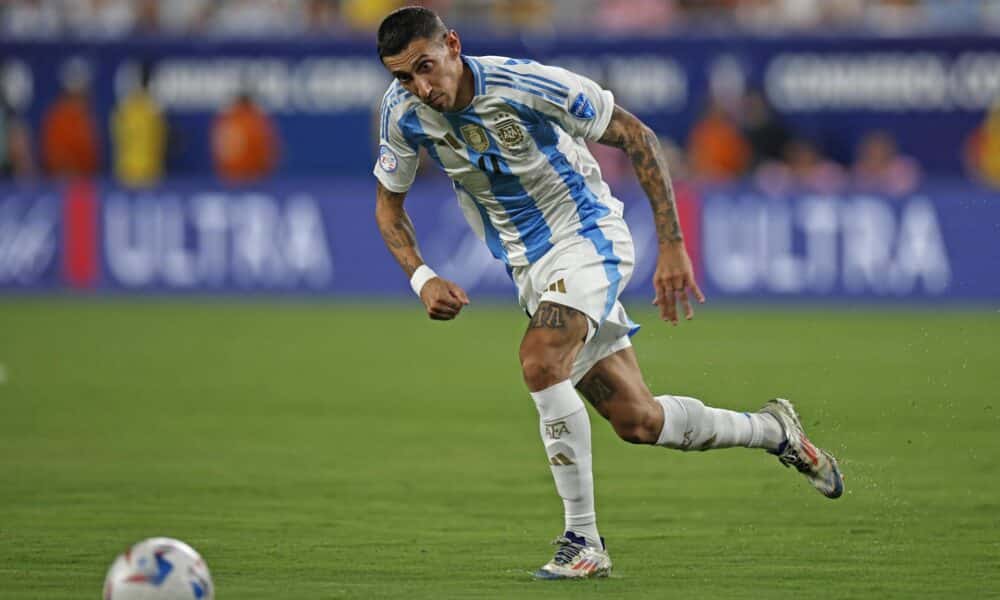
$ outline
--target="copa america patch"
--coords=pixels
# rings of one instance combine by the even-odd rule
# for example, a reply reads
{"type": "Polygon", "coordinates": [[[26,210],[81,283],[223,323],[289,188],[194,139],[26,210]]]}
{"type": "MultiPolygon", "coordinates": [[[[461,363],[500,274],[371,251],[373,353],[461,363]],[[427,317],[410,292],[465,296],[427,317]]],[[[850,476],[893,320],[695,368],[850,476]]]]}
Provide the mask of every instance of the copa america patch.
{"type": "Polygon", "coordinates": [[[397,168],[398,164],[398,160],[394,152],[387,145],[380,145],[379,152],[379,164],[382,169],[387,172],[390,173],[394,172],[397,168]]]}

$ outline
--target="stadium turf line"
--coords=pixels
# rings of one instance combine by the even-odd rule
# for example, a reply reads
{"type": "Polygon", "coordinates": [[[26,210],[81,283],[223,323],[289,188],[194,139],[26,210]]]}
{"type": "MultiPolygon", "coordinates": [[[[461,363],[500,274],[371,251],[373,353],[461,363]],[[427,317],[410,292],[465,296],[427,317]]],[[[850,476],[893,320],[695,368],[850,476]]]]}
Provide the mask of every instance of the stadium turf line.
{"type": "Polygon", "coordinates": [[[735,450],[687,454],[624,444],[595,416],[594,447],[600,525],[616,565],[609,581],[534,582],[528,574],[551,555],[547,542],[560,532],[561,511],[537,435],[536,412],[520,382],[515,348],[525,321],[515,308],[472,305],[456,323],[429,323],[413,305],[53,300],[7,298],[0,311],[0,599],[96,599],[111,559],[129,542],[155,535],[177,536],[198,548],[210,564],[221,599],[330,598],[532,598],[573,597],[843,598],[986,597],[1000,595],[1000,369],[997,364],[1000,317],[996,312],[744,310],[704,308],[695,321],[673,329],[637,308],[633,316],[645,326],[635,341],[651,389],[695,396],[715,405],[750,411],[777,394],[794,400],[814,441],[836,453],[848,478],[845,498],[829,502],[763,452],[735,450]]]}

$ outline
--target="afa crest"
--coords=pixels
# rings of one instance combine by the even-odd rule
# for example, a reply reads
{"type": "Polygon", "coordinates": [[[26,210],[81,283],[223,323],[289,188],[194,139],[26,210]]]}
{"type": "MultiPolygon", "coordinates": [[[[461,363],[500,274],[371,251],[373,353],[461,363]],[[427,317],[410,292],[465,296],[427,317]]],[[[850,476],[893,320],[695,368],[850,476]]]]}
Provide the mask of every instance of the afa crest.
{"type": "Polygon", "coordinates": [[[480,126],[473,124],[466,124],[461,127],[460,131],[467,144],[475,151],[481,153],[489,148],[490,143],[485,130],[480,126]]]}
{"type": "Polygon", "coordinates": [[[517,121],[511,118],[496,123],[496,131],[498,140],[505,148],[512,149],[516,148],[522,144],[525,138],[524,131],[517,121]]]}

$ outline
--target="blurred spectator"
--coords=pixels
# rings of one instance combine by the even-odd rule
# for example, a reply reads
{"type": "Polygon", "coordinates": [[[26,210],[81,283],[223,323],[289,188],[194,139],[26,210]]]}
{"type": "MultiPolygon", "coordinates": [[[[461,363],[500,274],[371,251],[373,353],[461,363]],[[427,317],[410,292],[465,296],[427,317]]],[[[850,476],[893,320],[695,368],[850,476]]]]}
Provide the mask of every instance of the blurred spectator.
{"type": "Polygon", "coordinates": [[[242,93],[232,104],[216,117],[212,127],[211,142],[215,169],[220,178],[233,183],[243,183],[253,181],[269,175],[277,164],[278,142],[273,125],[267,115],[255,103],[249,93],[242,93]]]}
{"type": "Polygon", "coordinates": [[[217,0],[142,0],[147,4],[153,5],[144,9],[148,12],[153,13],[145,17],[147,21],[146,28],[152,27],[168,35],[178,35],[202,33],[209,28],[213,11],[217,0]],[[154,23],[148,22],[155,19],[154,23]]]}
{"type": "Polygon", "coordinates": [[[1000,2],[993,2],[988,4],[983,8],[982,23],[982,28],[986,31],[1000,31],[1000,2]]]}
{"type": "Polygon", "coordinates": [[[694,126],[688,138],[688,154],[692,174],[695,178],[710,181],[726,181],[734,179],[744,174],[750,165],[751,153],[750,146],[740,130],[718,102],[712,99],[704,116],[694,126]]]}
{"type": "Polygon", "coordinates": [[[495,0],[492,4],[493,22],[502,25],[518,30],[529,29],[537,29],[552,25],[551,18],[551,3],[544,0],[495,0]]]}
{"type": "Polygon", "coordinates": [[[228,36],[293,36],[305,32],[330,32],[330,23],[345,23],[350,28],[371,32],[388,12],[404,4],[422,4],[438,12],[447,23],[456,27],[500,30],[525,29],[567,31],[590,31],[662,35],[681,30],[704,32],[746,32],[761,33],[842,31],[892,34],[933,31],[958,32],[996,32],[1000,26],[1000,0],[723,0],[6,0],[0,1],[1,32],[13,37],[48,38],[66,34],[99,37],[158,32],[174,35],[217,33],[228,36]]]}
{"type": "Polygon", "coordinates": [[[307,30],[311,33],[319,34],[332,32],[336,30],[340,23],[338,12],[339,7],[338,0],[307,0],[306,17],[305,16],[307,30]]]}
{"type": "Polygon", "coordinates": [[[665,33],[676,18],[677,8],[674,0],[601,0],[595,19],[602,29],[609,32],[660,33],[665,33]]]}
{"type": "Polygon", "coordinates": [[[119,37],[132,33],[136,17],[136,3],[132,0],[77,0],[67,3],[66,22],[67,27],[78,35],[93,38],[104,38],[119,37]]]}
{"type": "MultiPolygon", "coordinates": [[[[401,6],[405,3],[400,0],[342,0],[341,5],[342,15],[346,22],[352,27],[359,30],[374,31],[386,14],[401,6]]],[[[407,4],[422,4],[418,2],[407,2],[407,4]]],[[[446,18],[445,13],[441,16],[446,18]]]]}
{"type": "Polygon", "coordinates": [[[765,163],[757,170],[756,181],[761,190],[775,194],[779,194],[794,190],[827,193],[839,192],[847,184],[847,177],[842,167],[822,155],[816,145],[806,139],[793,139],[786,146],[783,152],[784,162],[774,161],[765,163]]]}
{"type": "Polygon", "coordinates": [[[23,38],[49,38],[58,36],[62,31],[63,26],[64,10],[68,7],[61,2],[49,0],[19,0],[7,3],[3,6],[3,29],[4,37],[23,38]]]}
{"type": "Polygon", "coordinates": [[[160,32],[161,28],[161,19],[160,4],[155,0],[136,0],[135,15],[135,21],[133,29],[133,33],[140,34],[155,34],[160,32]]]}
{"type": "Polygon", "coordinates": [[[116,176],[122,183],[132,186],[146,186],[157,182],[163,175],[166,151],[167,129],[160,107],[149,92],[150,67],[142,64],[136,84],[114,109],[111,119],[111,133],[114,151],[114,168],[116,176]]]}
{"type": "Polygon", "coordinates": [[[966,145],[966,162],[970,171],[978,178],[993,186],[1000,187],[1000,97],[994,103],[983,124],[974,131],[966,145]]]}
{"type": "Polygon", "coordinates": [[[41,137],[42,162],[47,173],[54,176],[92,176],[98,173],[100,150],[96,121],[91,111],[89,100],[89,69],[80,59],[72,59],[62,68],[63,89],[60,95],[45,113],[42,124],[41,137]]]}
{"type": "Polygon", "coordinates": [[[210,24],[214,33],[229,36],[289,36],[304,30],[304,5],[296,0],[230,0],[217,5],[210,24]]]}
{"type": "Polygon", "coordinates": [[[899,154],[895,141],[886,131],[875,131],[865,135],[858,144],[852,171],[853,184],[860,189],[880,192],[895,195],[901,195],[913,191],[920,182],[920,168],[913,158],[899,154]]]}
{"type": "Polygon", "coordinates": [[[738,28],[759,32],[773,31],[777,29],[793,31],[826,30],[832,28],[838,29],[863,21],[865,4],[870,4],[872,0],[839,0],[832,2],[825,0],[743,0],[734,4],[735,23],[738,28]]]}
{"type": "Polygon", "coordinates": [[[35,170],[32,155],[30,133],[27,125],[9,104],[0,92],[0,179],[12,178],[17,179],[27,179],[34,175],[35,170]]]}
{"type": "MultiPolygon", "coordinates": [[[[988,17],[988,8],[983,6],[982,0],[923,0],[919,17],[927,23],[927,27],[939,31],[957,31],[975,29],[979,26],[978,21],[988,17]]],[[[996,1],[986,3],[986,5],[998,5],[996,1]]]]}
{"type": "Polygon", "coordinates": [[[791,138],[790,133],[774,112],[762,93],[758,90],[752,90],[746,94],[743,100],[742,112],[743,116],[743,130],[752,150],[752,162],[755,167],[765,162],[782,159],[783,150],[791,138]]]}
{"type": "Polygon", "coordinates": [[[876,0],[866,3],[865,10],[865,19],[871,28],[885,32],[895,33],[910,30],[919,29],[922,23],[921,2],[914,0],[876,0]]]}

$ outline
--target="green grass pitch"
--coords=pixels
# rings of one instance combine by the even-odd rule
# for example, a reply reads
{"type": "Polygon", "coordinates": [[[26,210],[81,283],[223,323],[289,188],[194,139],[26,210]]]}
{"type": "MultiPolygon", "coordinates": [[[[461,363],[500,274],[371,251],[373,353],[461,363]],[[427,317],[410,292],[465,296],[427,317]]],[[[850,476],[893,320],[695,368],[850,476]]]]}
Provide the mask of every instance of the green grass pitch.
{"type": "Polygon", "coordinates": [[[637,307],[633,316],[645,326],[634,342],[653,392],[694,395],[713,405],[748,410],[779,394],[795,401],[814,442],[836,453],[847,476],[847,494],[830,502],[762,451],[732,450],[690,454],[627,444],[595,415],[594,446],[599,522],[616,566],[610,580],[536,583],[529,574],[552,555],[548,542],[560,532],[562,514],[537,432],[536,413],[519,377],[515,351],[525,320],[515,307],[471,305],[456,323],[430,323],[416,306],[270,302],[7,299],[0,311],[0,599],[97,599],[108,564],[128,543],[158,534],[176,537],[193,544],[207,559],[222,600],[360,598],[580,598],[979,598],[1000,596],[1000,320],[997,311],[752,309],[705,307],[694,321],[673,329],[637,307]]]}

